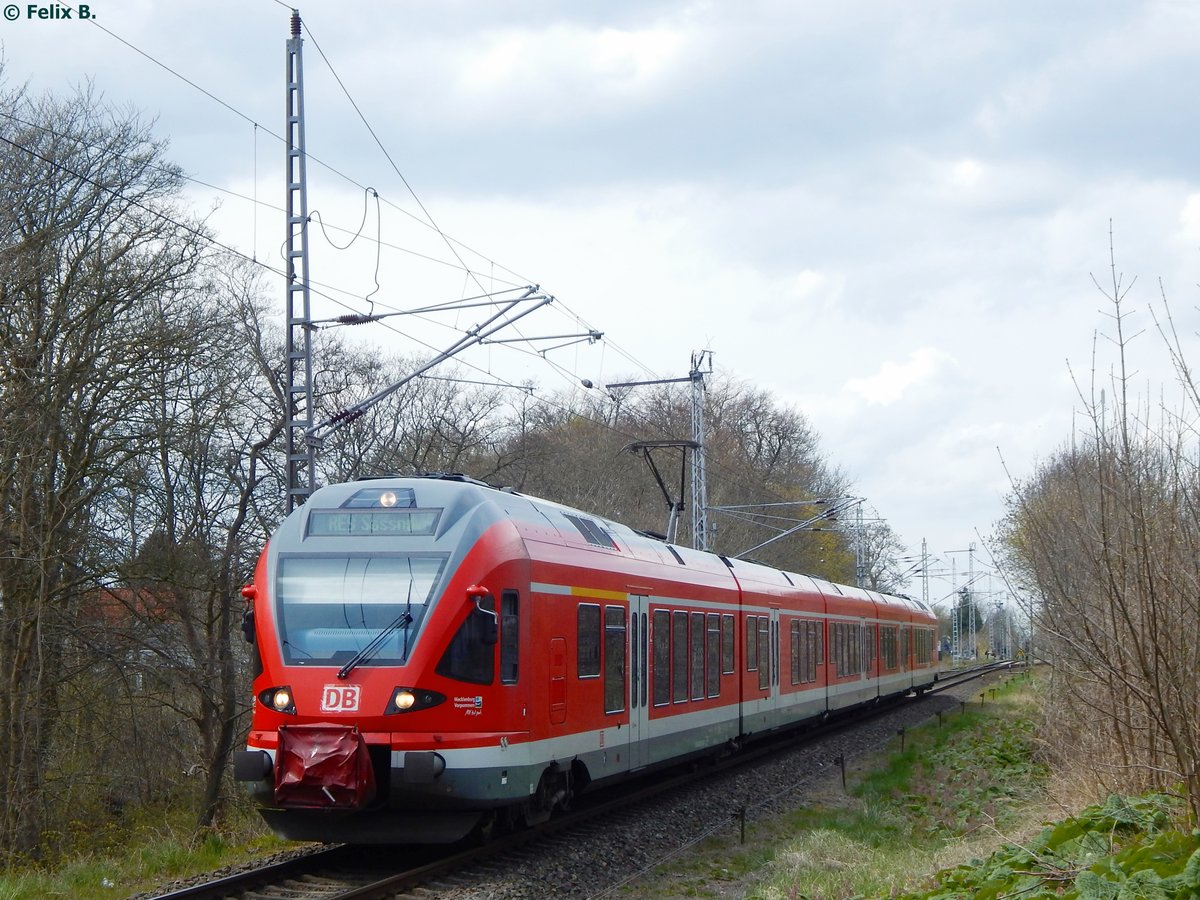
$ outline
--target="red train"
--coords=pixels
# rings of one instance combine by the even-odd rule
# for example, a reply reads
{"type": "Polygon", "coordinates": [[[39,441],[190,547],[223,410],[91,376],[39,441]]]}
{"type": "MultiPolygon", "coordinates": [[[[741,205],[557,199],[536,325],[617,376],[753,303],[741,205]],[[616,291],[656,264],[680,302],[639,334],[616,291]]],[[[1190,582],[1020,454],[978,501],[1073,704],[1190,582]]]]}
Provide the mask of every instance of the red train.
{"type": "Polygon", "coordinates": [[[725,752],[758,735],[882,697],[928,688],[936,679],[936,617],[923,604],[671,545],[584,512],[455,476],[378,479],[323,487],[285,520],[258,561],[244,627],[259,656],[249,748],[235,755],[235,778],[247,782],[275,832],[292,839],[358,842],[444,842],[495,822],[541,821],[585,788],[693,757],[725,752]]]}

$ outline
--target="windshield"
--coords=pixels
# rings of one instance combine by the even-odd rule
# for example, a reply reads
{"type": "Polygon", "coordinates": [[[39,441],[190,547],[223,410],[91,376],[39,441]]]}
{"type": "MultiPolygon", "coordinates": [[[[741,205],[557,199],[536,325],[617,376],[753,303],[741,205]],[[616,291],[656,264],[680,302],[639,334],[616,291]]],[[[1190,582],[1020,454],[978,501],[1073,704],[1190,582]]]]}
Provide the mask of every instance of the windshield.
{"type": "Polygon", "coordinates": [[[413,621],[394,630],[371,657],[372,663],[403,663],[411,649],[411,640],[444,567],[445,557],[403,556],[395,557],[281,557],[277,582],[278,616],[285,662],[291,664],[344,665],[407,610],[413,621]]]}

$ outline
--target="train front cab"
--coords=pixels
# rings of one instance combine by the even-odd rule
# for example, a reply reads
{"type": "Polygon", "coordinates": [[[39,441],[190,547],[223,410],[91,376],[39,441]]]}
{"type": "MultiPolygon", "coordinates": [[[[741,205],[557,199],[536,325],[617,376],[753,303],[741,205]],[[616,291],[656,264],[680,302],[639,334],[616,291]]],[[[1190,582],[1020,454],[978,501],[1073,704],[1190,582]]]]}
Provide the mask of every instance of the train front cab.
{"type": "Polygon", "coordinates": [[[486,505],[486,496],[470,485],[404,481],[326,487],[284,523],[259,563],[252,593],[254,631],[263,668],[253,684],[256,701],[247,749],[234,758],[235,778],[247,782],[264,818],[279,835],[293,839],[358,842],[444,842],[464,836],[492,808],[517,805],[530,795],[527,743],[528,678],[522,676],[520,661],[528,658],[528,559],[514,528],[486,505]],[[308,517],[351,507],[373,509],[362,497],[392,490],[415,490],[421,509],[440,509],[436,526],[362,535],[312,527],[308,517]],[[420,583],[420,591],[397,589],[396,574],[427,558],[440,561],[420,583]],[[396,617],[403,625],[389,630],[372,623],[396,617]],[[358,648],[356,654],[338,650],[343,644],[358,648]],[[383,643],[363,655],[379,635],[383,643]]]}

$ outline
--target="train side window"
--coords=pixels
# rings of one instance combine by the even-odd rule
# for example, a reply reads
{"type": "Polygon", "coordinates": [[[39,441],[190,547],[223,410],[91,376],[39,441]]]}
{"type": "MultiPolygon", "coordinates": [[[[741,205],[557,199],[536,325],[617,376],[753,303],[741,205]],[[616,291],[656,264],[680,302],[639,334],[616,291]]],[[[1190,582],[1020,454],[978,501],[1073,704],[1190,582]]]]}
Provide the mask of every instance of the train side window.
{"type": "Polygon", "coordinates": [[[672,619],[672,638],[671,643],[672,665],[672,702],[685,702],[688,698],[688,614],[683,611],[674,611],[672,619]]]}
{"type": "MultiPolygon", "coordinates": [[[[494,636],[494,624],[492,618],[478,609],[471,609],[453,637],[435,668],[436,673],[444,677],[476,684],[491,684],[494,679],[495,655],[494,643],[486,643],[484,637],[490,629],[494,636]]],[[[479,602],[480,609],[494,612],[495,604],[494,596],[486,595],[479,602]]]]}
{"type": "Polygon", "coordinates": [[[577,673],[580,678],[591,677],[598,677],[600,673],[600,625],[601,621],[599,605],[581,604],[578,609],[577,662],[577,673]]]}
{"type": "Polygon", "coordinates": [[[797,620],[792,620],[789,627],[790,637],[790,656],[791,682],[793,685],[801,682],[801,661],[800,622],[797,620]]]}
{"type": "Polygon", "coordinates": [[[614,713],[625,710],[626,683],[626,615],[624,607],[616,606],[607,606],[605,610],[604,647],[604,691],[605,713],[614,713]]]}
{"type": "Polygon", "coordinates": [[[768,616],[759,616],[758,621],[758,633],[759,689],[767,689],[770,683],[770,662],[771,658],[769,642],[770,634],[770,621],[768,616]]]}
{"type": "Polygon", "coordinates": [[[755,671],[758,667],[757,644],[757,616],[746,616],[746,665],[747,671],[755,671]]]}
{"type": "Polygon", "coordinates": [[[848,626],[844,623],[839,623],[838,627],[839,633],[839,675],[843,677],[850,675],[849,658],[849,631],[848,626]]]}
{"type": "Polygon", "coordinates": [[[816,632],[816,661],[818,665],[825,666],[825,629],[823,621],[822,623],[813,623],[817,625],[816,632]]]}
{"type": "Polygon", "coordinates": [[[671,700],[670,681],[670,645],[670,613],[666,610],[655,610],[653,614],[653,701],[655,706],[667,705],[671,700]]]}
{"type": "Polygon", "coordinates": [[[725,614],[722,618],[722,674],[732,674],[734,670],[735,628],[735,621],[733,615],[725,614]]]}
{"type": "Polygon", "coordinates": [[[647,680],[649,676],[646,670],[649,635],[647,614],[643,611],[640,615],[641,623],[641,643],[638,658],[642,673],[640,692],[640,706],[644,708],[647,704],[648,691],[647,680]]]}
{"type": "Polygon", "coordinates": [[[518,682],[519,666],[519,593],[515,590],[503,590],[501,597],[501,624],[500,657],[501,684],[514,684],[518,682]]]}
{"type": "Polygon", "coordinates": [[[838,623],[837,627],[838,635],[837,647],[838,655],[838,673],[839,677],[844,677],[848,675],[848,667],[847,660],[848,654],[847,637],[848,637],[846,625],[843,623],[838,623]]]}
{"type": "Polygon", "coordinates": [[[690,696],[692,700],[704,699],[705,691],[704,679],[705,671],[704,653],[705,649],[705,618],[704,613],[694,611],[691,616],[690,667],[691,685],[690,696]]]}
{"type": "Polygon", "coordinates": [[[806,624],[807,638],[806,636],[807,654],[806,681],[811,682],[816,681],[816,675],[820,643],[819,622],[809,621],[806,624]]]}
{"type": "Polygon", "coordinates": [[[721,663],[720,652],[720,615],[711,612],[707,617],[706,677],[706,685],[708,697],[717,697],[720,692],[720,667],[721,663]]]}

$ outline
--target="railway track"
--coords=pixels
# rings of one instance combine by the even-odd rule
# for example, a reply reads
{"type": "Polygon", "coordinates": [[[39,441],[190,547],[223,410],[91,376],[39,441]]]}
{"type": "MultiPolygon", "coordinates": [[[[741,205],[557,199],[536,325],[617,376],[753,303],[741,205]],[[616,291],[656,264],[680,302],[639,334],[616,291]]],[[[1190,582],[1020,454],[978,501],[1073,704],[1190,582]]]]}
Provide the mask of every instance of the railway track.
{"type": "MultiPolygon", "coordinates": [[[[472,893],[472,884],[492,879],[524,881],[512,896],[594,896],[599,884],[537,887],[536,880],[545,867],[537,860],[564,847],[578,847],[609,840],[626,829],[625,822],[663,804],[664,796],[739,770],[748,770],[766,760],[811,746],[822,761],[801,766],[814,771],[846,759],[844,747],[834,761],[825,748],[846,742],[846,734],[904,708],[917,709],[926,704],[946,706],[946,700],[930,696],[926,699],[878,706],[860,715],[842,717],[801,732],[761,741],[726,759],[635,782],[620,792],[579,800],[575,810],[539,826],[497,838],[484,845],[465,848],[338,846],[275,864],[159,895],[155,900],[215,900],[222,897],[243,900],[372,900],[376,898],[480,896],[472,893]]],[[[953,706],[973,697],[963,686],[1011,666],[1008,662],[962,669],[943,676],[927,695],[957,691],[953,706]]],[[[713,809],[703,828],[675,842],[683,846],[732,823],[731,809],[713,809]]],[[[732,806],[733,815],[746,816],[745,804],[732,806]]],[[[730,790],[753,794],[755,789],[738,789],[730,790]]]]}

